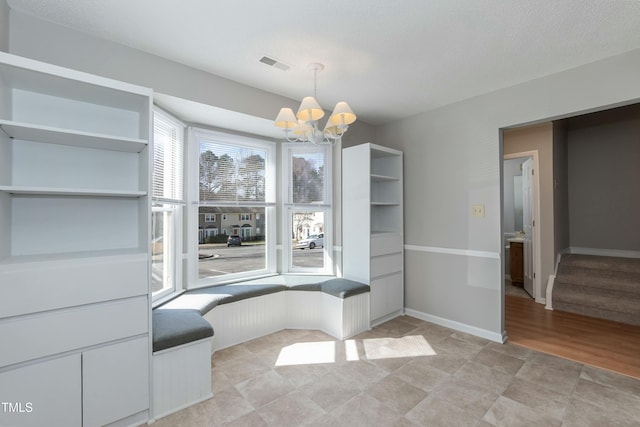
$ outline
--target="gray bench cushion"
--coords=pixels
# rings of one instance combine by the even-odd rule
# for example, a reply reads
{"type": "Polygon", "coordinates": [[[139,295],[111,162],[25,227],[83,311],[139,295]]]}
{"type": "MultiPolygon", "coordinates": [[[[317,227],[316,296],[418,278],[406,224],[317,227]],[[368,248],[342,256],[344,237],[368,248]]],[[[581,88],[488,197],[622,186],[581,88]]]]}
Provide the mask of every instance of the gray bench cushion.
{"type": "Polygon", "coordinates": [[[160,308],[152,310],[153,338],[153,350],[154,352],[188,343],[213,336],[214,332],[210,323],[203,318],[197,310],[185,309],[167,309],[160,308]]]}
{"type": "Polygon", "coordinates": [[[342,278],[334,278],[321,283],[320,286],[322,292],[344,299],[352,296],[368,292],[370,291],[370,286],[362,283],[342,278]]]}
{"type": "Polygon", "coordinates": [[[255,285],[234,284],[230,285],[215,286],[191,290],[184,293],[177,298],[163,305],[162,308],[181,309],[195,309],[202,315],[204,315],[218,305],[278,292],[287,289],[285,285],[255,285]]]}
{"type": "Polygon", "coordinates": [[[317,283],[310,283],[291,286],[287,289],[299,291],[320,291],[342,299],[370,291],[370,286],[362,283],[347,279],[341,278],[334,278],[332,279],[317,283]]]}
{"type": "Polygon", "coordinates": [[[235,302],[241,300],[286,290],[315,291],[320,291],[342,299],[370,291],[369,285],[342,278],[335,278],[318,283],[301,284],[288,287],[281,284],[236,284],[215,286],[191,290],[183,293],[178,297],[153,310],[153,350],[157,351],[213,336],[213,330],[210,324],[202,316],[218,305],[235,302]]]}

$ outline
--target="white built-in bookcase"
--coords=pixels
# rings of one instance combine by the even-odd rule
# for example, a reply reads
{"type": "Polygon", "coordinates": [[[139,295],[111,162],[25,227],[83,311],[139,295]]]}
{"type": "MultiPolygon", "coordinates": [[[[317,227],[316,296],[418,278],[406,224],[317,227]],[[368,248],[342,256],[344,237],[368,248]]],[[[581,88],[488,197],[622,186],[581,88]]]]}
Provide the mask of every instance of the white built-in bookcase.
{"type": "Polygon", "coordinates": [[[0,413],[0,424],[39,425],[102,425],[114,422],[134,423],[147,420],[149,407],[150,309],[149,263],[150,205],[149,185],[150,167],[151,90],[0,52],[0,342],[0,395],[9,401],[33,401],[34,410],[30,415],[0,413]]]}
{"type": "Polygon", "coordinates": [[[367,143],[343,149],[343,194],[343,223],[343,277],[371,284],[370,309],[372,325],[379,323],[402,313],[404,304],[403,243],[403,152],[374,144],[367,143]]]}

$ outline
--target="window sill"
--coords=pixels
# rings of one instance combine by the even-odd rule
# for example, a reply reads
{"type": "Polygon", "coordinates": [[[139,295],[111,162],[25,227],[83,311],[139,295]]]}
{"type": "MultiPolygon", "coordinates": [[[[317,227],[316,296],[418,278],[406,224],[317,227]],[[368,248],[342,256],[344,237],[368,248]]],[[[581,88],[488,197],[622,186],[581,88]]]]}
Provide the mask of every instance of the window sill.
{"type": "Polygon", "coordinates": [[[170,293],[159,298],[153,300],[152,303],[152,309],[157,307],[177,297],[186,291],[186,289],[180,289],[180,290],[170,293]]]}

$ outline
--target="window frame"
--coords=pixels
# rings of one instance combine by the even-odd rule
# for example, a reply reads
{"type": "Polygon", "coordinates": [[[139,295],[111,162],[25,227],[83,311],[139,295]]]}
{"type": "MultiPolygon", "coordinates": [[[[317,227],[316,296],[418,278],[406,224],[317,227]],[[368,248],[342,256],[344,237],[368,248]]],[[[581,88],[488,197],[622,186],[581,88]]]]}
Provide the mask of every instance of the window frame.
{"type": "Polygon", "coordinates": [[[182,278],[181,261],[182,235],[181,231],[182,217],[182,206],[177,204],[165,203],[152,205],[152,215],[156,213],[166,213],[170,217],[169,221],[163,220],[163,256],[165,252],[165,249],[169,248],[169,256],[163,258],[163,280],[171,280],[171,285],[158,292],[152,293],[152,299],[154,302],[162,300],[175,294],[182,290],[182,278]],[[168,234],[166,230],[169,230],[168,234]]]}
{"type": "Polygon", "coordinates": [[[315,145],[307,143],[282,143],[281,161],[282,165],[281,185],[282,205],[281,211],[283,215],[282,221],[281,239],[283,243],[282,273],[318,275],[335,275],[336,263],[333,259],[333,197],[332,193],[333,181],[333,146],[329,144],[315,145]],[[301,267],[293,265],[293,245],[291,234],[293,227],[293,215],[294,211],[306,211],[323,212],[324,220],[322,233],[324,233],[323,256],[323,268],[318,268],[301,267]],[[324,200],[320,203],[297,203],[293,201],[292,156],[298,153],[313,153],[321,151],[324,155],[324,173],[323,184],[324,200]]]}
{"type": "MultiPolygon", "coordinates": [[[[150,196],[151,200],[151,215],[162,212],[169,213],[170,221],[163,223],[163,280],[168,278],[164,275],[168,273],[171,285],[158,292],[152,292],[152,304],[158,304],[183,290],[182,269],[183,215],[186,194],[185,187],[185,172],[186,148],[185,139],[186,125],[177,118],[154,105],[153,110],[153,135],[150,174],[153,182],[153,176],[155,160],[154,156],[157,142],[155,138],[156,130],[156,119],[158,118],[174,127],[177,131],[179,147],[182,151],[175,161],[181,178],[178,182],[181,186],[181,191],[177,192],[183,198],[167,198],[163,196],[159,197],[155,195],[152,187],[150,196]]],[[[153,266],[153,243],[154,237],[153,229],[150,235],[151,241],[150,258],[150,265],[153,266]]]]}
{"type": "MultiPolygon", "coordinates": [[[[274,142],[254,137],[237,135],[194,126],[188,128],[187,147],[188,154],[187,193],[188,216],[186,233],[188,233],[187,241],[188,247],[187,257],[188,261],[188,288],[192,289],[260,277],[277,273],[276,256],[277,235],[276,186],[276,146],[274,142]],[[265,220],[265,267],[261,269],[204,278],[199,278],[198,263],[198,209],[201,205],[199,197],[199,176],[200,144],[205,141],[230,145],[244,146],[264,150],[266,154],[265,163],[265,202],[216,202],[215,206],[234,207],[253,207],[264,208],[265,220]]],[[[224,219],[227,214],[221,214],[220,227],[220,232],[224,233],[228,229],[222,227],[224,219]]],[[[209,203],[202,206],[212,206],[215,204],[209,203]]]]}

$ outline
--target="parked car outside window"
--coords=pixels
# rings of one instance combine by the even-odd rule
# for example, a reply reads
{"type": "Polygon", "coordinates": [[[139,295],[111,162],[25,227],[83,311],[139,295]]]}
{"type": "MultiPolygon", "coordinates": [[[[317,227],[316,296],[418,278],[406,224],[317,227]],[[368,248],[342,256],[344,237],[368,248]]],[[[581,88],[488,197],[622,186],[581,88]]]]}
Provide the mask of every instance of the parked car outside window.
{"type": "Polygon", "coordinates": [[[311,235],[308,237],[297,242],[296,248],[303,249],[307,248],[312,249],[319,247],[324,247],[324,233],[320,233],[316,235],[311,235]]]}
{"type": "Polygon", "coordinates": [[[227,246],[241,246],[241,239],[239,235],[230,235],[227,240],[227,246]]]}

